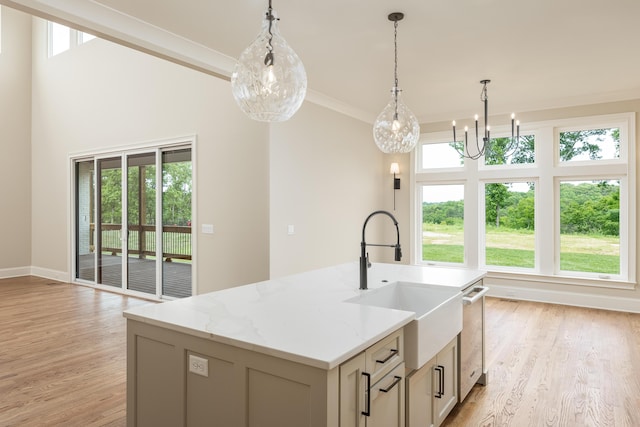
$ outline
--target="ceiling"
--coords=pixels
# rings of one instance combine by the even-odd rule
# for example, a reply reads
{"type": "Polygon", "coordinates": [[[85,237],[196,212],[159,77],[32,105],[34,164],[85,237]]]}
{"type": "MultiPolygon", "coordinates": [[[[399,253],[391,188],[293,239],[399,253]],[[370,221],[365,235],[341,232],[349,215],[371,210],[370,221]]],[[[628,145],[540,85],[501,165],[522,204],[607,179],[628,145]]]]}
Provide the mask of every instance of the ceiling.
{"type": "MultiPolygon", "coordinates": [[[[388,101],[393,83],[393,23],[386,19],[389,13],[399,11],[406,15],[398,26],[399,83],[406,103],[422,123],[465,118],[481,112],[479,80],[489,79],[490,114],[506,114],[568,106],[640,98],[640,0],[340,0],[273,0],[273,7],[280,18],[280,32],[302,59],[307,72],[310,96],[335,105],[357,117],[372,122],[388,101]]],[[[17,0],[0,2],[21,6],[92,29],[104,34],[126,22],[161,32],[165,44],[188,41],[193,46],[220,53],[217,72],[229,76],[233,62],[258,34],[268,2],[264,0],[91,0],[17,0]],[[111,17],[100,20],[98,14],[111,17]]],[[[127,40],[127,35],[120,34],[112,39],[127,40]]],[[[138,41],[129,34],[129,43],[134,46],[138,41]]]]}

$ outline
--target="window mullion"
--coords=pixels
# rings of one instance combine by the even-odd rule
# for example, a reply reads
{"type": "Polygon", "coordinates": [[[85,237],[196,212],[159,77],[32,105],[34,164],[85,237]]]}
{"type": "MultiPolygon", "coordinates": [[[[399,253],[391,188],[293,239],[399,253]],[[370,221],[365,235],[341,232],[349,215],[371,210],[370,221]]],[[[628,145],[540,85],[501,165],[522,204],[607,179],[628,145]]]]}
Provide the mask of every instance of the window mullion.
{"type": "Polygon", "coordinates": [[[559,240],[555,236],[556,224],[556,218],[559,218],[559,209],[557,205],[557,200],[554,180],[555,166],[554,154],[557,146],[554,140],[554,127],[546,127],[539,130],[536,134],[537,138],[536,151],[538,182],[535,195],[536,199],[535,208],[535,234],[536,266],[542,274],[551,275],[555,273],[554,269],[556,248],[559,248],[559,240]]]}
{"type": "Polygon", "coordinates": [[[465,254],[465,265],[470,268],[478,268],[480,264],[481,245],[485,242],[479,240],[480,233],[484,231],[483,225],[484,215],[479,206],[480,194],[478,172],[478,165],[479,161],[467,161],[465,164],[466,179],[465,186],[464,224],[465,254]]]}

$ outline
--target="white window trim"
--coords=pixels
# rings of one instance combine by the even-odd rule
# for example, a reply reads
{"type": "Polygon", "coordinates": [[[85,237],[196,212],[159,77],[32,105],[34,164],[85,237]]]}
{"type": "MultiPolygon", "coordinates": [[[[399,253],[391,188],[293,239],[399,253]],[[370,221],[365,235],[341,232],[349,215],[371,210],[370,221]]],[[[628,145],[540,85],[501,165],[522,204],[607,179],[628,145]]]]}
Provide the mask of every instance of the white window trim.
{"type": "MultiPolygon", "coordinates": [[[[425,170],[421,168],[422,144],[447,142],[451,139],[451,131],[422,134],[417,149],[412,153],[411,206],[410,210],[412,259],[413,264],[428,264],[422,260],[422,241],[421,236],[422,200],[421,189],[423,184],[465,183],[465,219],[477,217],[477,221],[466,220],[464,229],[465,262],[462,266],[469,268],[489,268],[480,264],[484,250],[484,211],[481,207],[480,196],[485,182],[508,181],[536,181],[535,229],[536,233],[536,259],[534,271],[491,267],[489,273],[491,277],[520,278],[540,282],[555,283],[625,289],[633,289],[636,284],[636,231],[635,112],[553,120],[526,124],[521,127],[521,134],[532,133],[536,135],[535,164],[494,166],[485,166],[483,159],[476,161],[466,161],[462,167],[425,170]],[[559,180],[579,180],[582,176],[586,180],[602,178],[620,180],[620,274],[607,276],[594,273],[579,273],[559,270],[559,233],[555,235],[555,230],[559,230],[559,180]],[[620,158],[609,160],[560,162],[557,155],[559,132],[568,130],[605,128],[620,127],[620,158]],[[555,236],[551,239],[542,239],[538,236],[555,236]]],[[[506,132],[507,126],[495,128],[492,134],[498,136],[506,132]]],[[[429,265],[446,265],[429,261],[429,265]]]]}
{"type": "Polygon", "coordinates": [[[539,233],[534,234],[535,243],[534,268],[515,267],[491,265],[486,265],[486,231],[485,226],[486,222],[485,197],[485,188],[486,184],[497,183],[527,183],[532,182],[535,184],[534,191],[535,208],[534,217],[534,229],[538,230],[538,209],[539,183],[537,177],[520,177],[516,179],[491,179],[478,182],[478,260],[479,268],[484,270],[501,271],[515,273],[536,273],[540,271],[539,242],[540,242],[539,233]]]}
{"type": "Polygon", "coordinates": [[[60,54],[71,50],[96,38],[95,35],[92,39],[85,41],[82,40],[82,36],[83,32],[70,27],[69,27],[69,48],[55,54],[53,52],[53,24],[65,26],[64,24],[59,24],[52,21],[47,21],[47,54],[49,59],[60,54]]]}

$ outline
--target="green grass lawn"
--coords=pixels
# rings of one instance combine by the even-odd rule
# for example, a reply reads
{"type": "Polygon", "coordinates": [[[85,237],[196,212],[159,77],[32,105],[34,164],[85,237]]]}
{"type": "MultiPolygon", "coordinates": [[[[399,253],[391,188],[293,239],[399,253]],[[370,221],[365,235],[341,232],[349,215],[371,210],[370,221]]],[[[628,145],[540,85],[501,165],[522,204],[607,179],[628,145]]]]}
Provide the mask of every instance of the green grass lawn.
{"type": "MultiPolygon", "coordinates": [[[[607,274],[619,274],[619,239],[614,236],[572,235],[561,235],[560,270],[570,271],[593,272],[607,274]]],[[[486,246],[486,265],[526,268],[531,269],[535,267],[535,236],[532,231],[512,230],[500,228],[489,227],[485,236],[486,246]]],[[[453,226],[426,224],[423,227],[423,260],[428,261],[459,263],[464,263],[464,247],[463,230],[461,226],[453,226]]]]}
{"type": "Polygon", "coordinates": [[[620,274],[620,261],[618,256],[604,255],[598,255],[579,253],[562,253],[560,257],[560,262],[561,270],[570,271],[578,271],[611,274],[620,274]]]}
{"type": "Polygon", "coordinates": [[[534,268],[535,266],[534,250],[494,248],[486,247],[486,264],[489,265],[504,266],[526,268],[534,268]]]}
{"type": "Polygon", "coordinates": [[[423,260],[457,263],[464,263],[464,247],[461,245],[455,245],[437,244],[435,245],[423,244],[423,260]]]}

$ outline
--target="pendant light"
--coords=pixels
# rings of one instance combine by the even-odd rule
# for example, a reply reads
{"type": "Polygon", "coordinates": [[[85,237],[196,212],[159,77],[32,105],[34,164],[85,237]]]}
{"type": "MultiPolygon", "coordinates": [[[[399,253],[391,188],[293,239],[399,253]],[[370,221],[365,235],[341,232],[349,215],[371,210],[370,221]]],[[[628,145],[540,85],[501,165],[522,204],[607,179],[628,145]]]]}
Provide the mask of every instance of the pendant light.
{"type": "Polygon", "coordinates": [[[306,95],[307,83],[306,73],[301,60],[282,37],[278,30],[278,19],[270,0],[267,9],[260,34],[242,53],[235,67],[231,77],[232,94],[243,112],[254,120],[270,122],[278,122],[288,120],[299,109],[306,95]]]}
{"type": "Polygon", "coordinates": [[[401,98],[401,91],[398,85],[398,75],[397,71],[398,65],[397,38],[397,32],[398,22],[404,18],[404,14],[399,12],[388,14],[388,19],[394,23],[394,85],[391,91],[391,98],[388,104],[379,115],[374,123],[373,134],[375,142],[383,153],[408,153],[416,146],[420,133],[420,129],[419,124],[414,114],[406,107],[401,98]]]}

